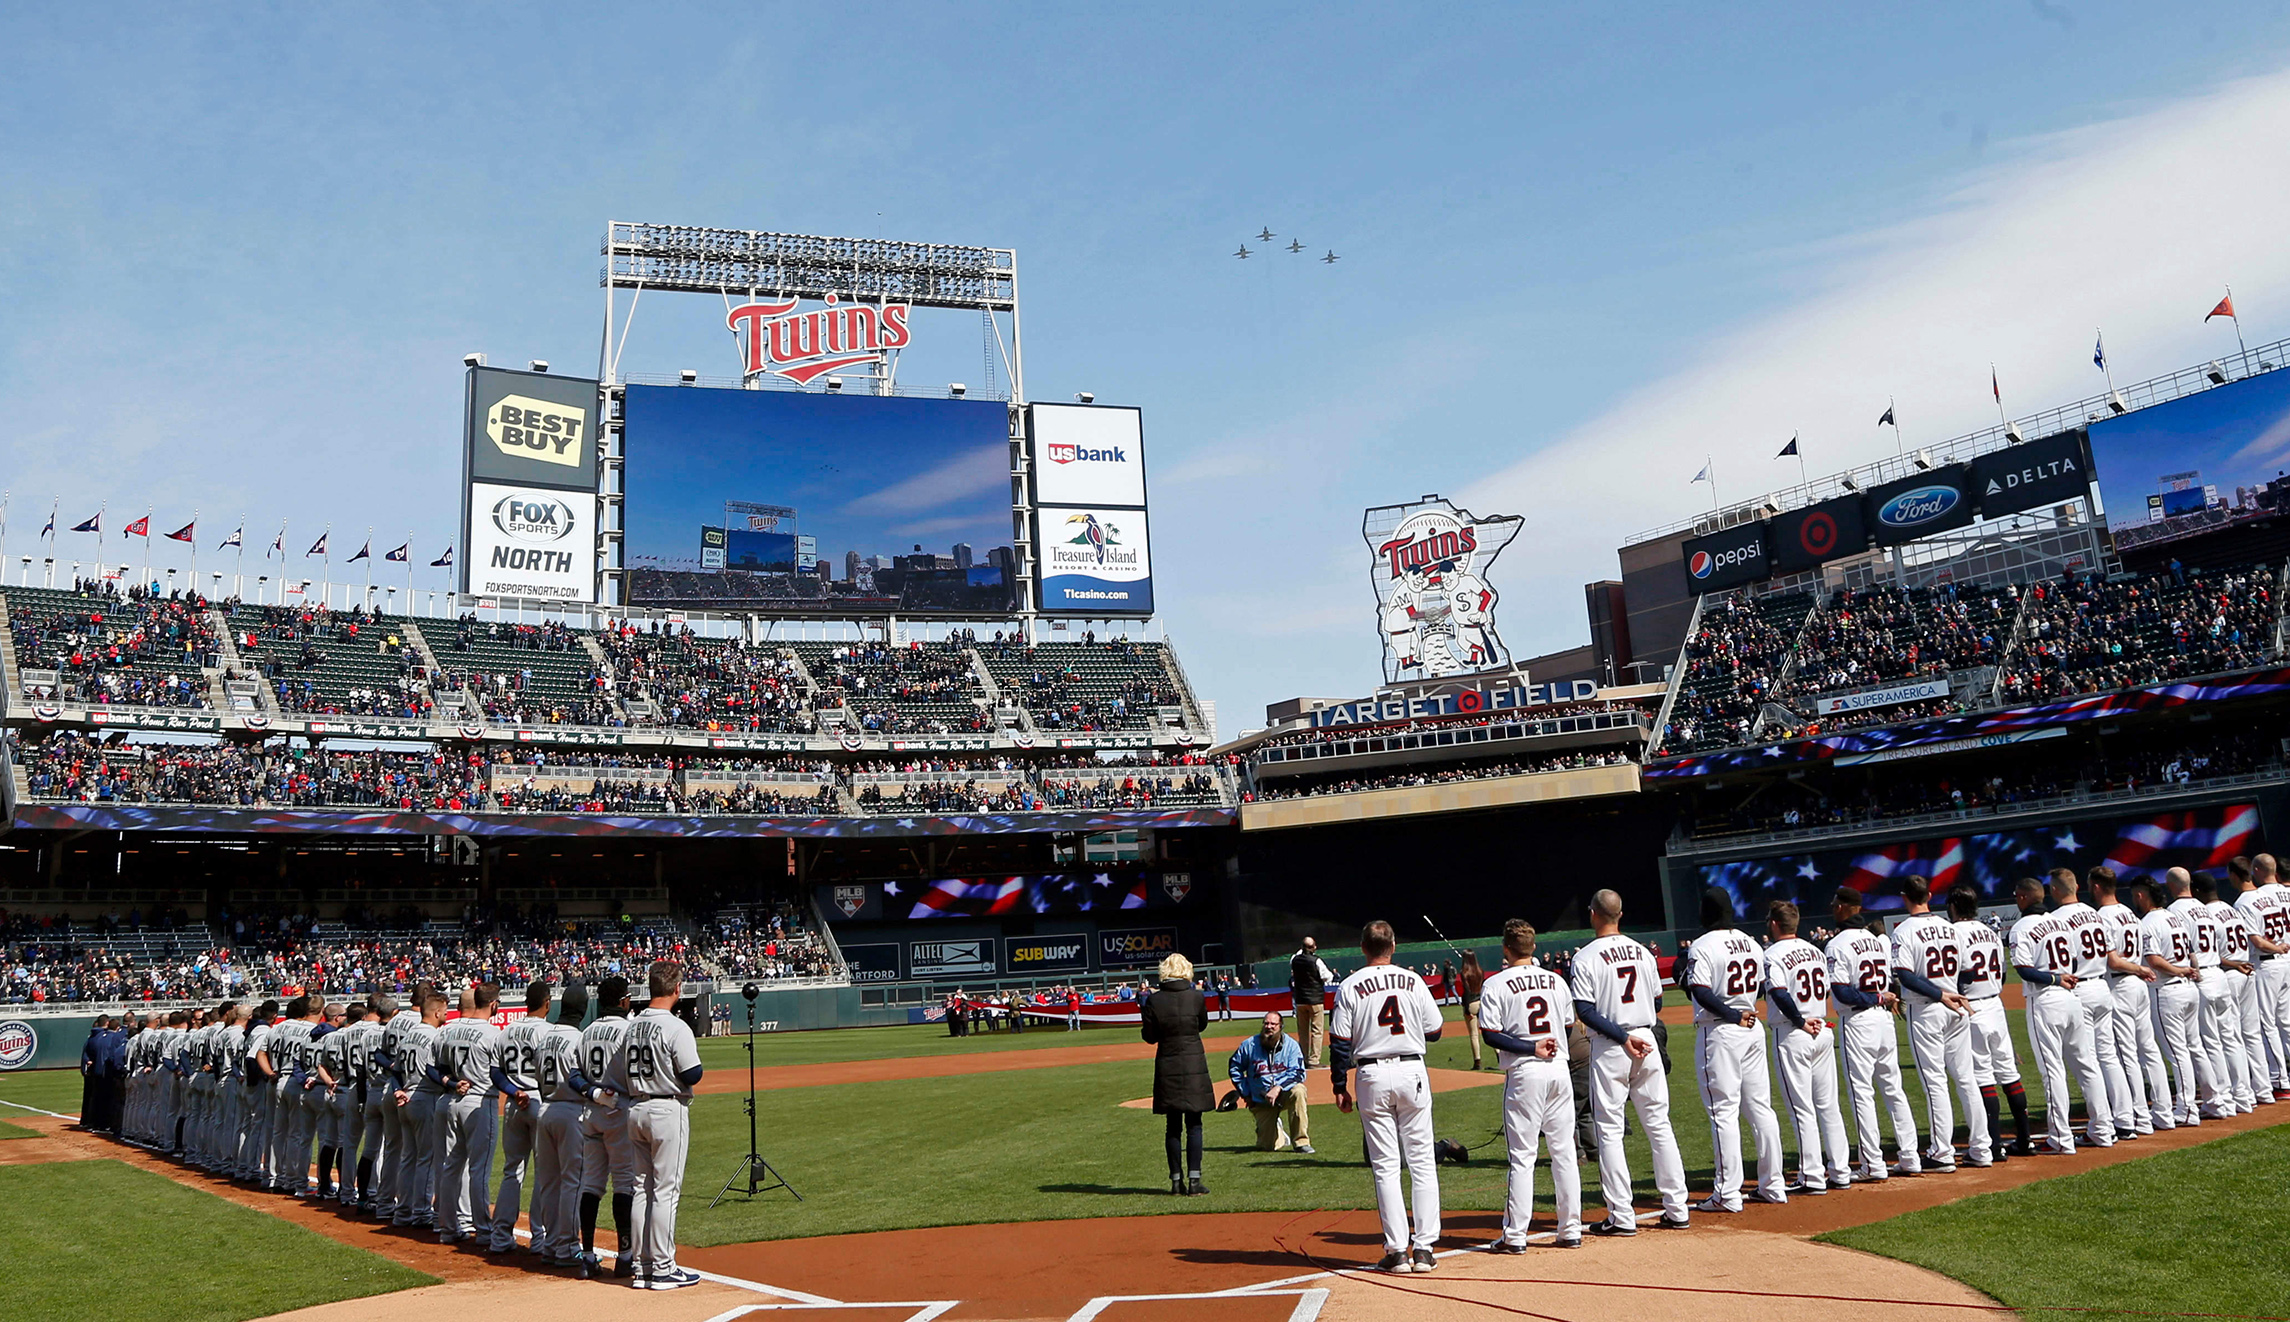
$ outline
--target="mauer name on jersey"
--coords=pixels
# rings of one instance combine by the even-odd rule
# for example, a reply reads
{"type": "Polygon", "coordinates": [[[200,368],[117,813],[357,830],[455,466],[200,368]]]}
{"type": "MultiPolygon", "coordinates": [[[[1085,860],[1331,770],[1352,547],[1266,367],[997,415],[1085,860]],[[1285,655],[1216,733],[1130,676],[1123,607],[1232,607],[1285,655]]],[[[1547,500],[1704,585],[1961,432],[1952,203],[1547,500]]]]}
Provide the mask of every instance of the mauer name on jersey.
{"type": "Polygon", "coordinates": [[[1643,948],[1633,944],[1611,946],[1599,952],[1603,963],[1612,964],[1634,962],[1644,953],[1643,948]]]}

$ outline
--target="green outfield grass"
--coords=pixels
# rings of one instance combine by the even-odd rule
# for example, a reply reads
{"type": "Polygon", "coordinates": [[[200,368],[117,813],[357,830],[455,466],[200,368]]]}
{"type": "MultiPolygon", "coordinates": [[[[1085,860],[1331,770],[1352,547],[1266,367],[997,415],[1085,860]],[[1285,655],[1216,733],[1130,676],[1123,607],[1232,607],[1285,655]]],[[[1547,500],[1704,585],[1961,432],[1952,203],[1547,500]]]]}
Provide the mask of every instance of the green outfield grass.
{"type": "Polygon", "coordinates": [[[35,1137],[39,1136],[36,1131],[0,1120],[0,1141],[35,1137]]]}
{"type": "Polygon", "coordinates": [[[56,1322],[69,1319],[194,1318],[227,1322],[434,1283],[434,1278],[271,1217],[112,1160],[0,1167],[0,1239],[16,1269],[0,1273],[0,1316],[56,1322]],[[231,1264],[260,1264],[259,1270],[232,1270],[231,1264]]]}
{"type": "MultiPolygon", "coordinates": [[[[1137,1025],[1106,1026],[1068,1032],[1059,1024],[1031,1027],[1022,1034],[976,1032],[960,1038],[950,1037],[942,1024],[757,1034],[757,1066],[833,1063],[892,1058],[923,1057],[1065,1047],[1088,1047],[1139,1041],[1137,1025]]],[[[701,1039],[702,1063],[711,1071],[746,1068],[745,1034],[701,1039]]],[[[1210,1025],[1209,1037],[1235,1039],[1255,1031],[1257,1020],[1245,1017],[1210,1025]]]]}
{"type": "Polygon", "coordinates": [[[1825,1240],[1919,1264],[1963,1281],[2038,1322],[2129,1322],[2139,1314],[2280,1316],[2290,1298],[2290,1257],[2279,1248],[2290,1233],[2290,1126],[2278,1126],[2203,1145],[1978,1197],[1823,1236],[1825,1240]]]}
{"type": "MultiPolygon", "coordinates": [[[[63,1070],[42,1070],[0,1074],[0,1099],[58,1114],[76,1116],[80,1109],[83,1079],[76,1069],[63,1070]]],[[[22,1118],[24,1114],[13,1107],[0,1107],[0,1119],[22,1118]]]]}

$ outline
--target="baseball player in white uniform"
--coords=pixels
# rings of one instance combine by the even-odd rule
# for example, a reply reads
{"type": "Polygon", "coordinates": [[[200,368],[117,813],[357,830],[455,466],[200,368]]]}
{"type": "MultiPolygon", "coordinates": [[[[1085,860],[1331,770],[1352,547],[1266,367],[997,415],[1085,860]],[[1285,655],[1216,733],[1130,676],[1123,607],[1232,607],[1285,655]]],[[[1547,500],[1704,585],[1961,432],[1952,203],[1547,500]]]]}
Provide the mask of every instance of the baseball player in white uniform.
{"type": "Polygon", "coordinates": [[[1800,914],[1796,904],[1776,901],[1767,913],[1770,942],[1764,953],[1764,980],[1773,1059],[1799,1148],[1799,1182],[1788,1191],[1816,1195],[1850,1187],[1849,1152],[1837,1085],[1836,1037],[1829,1027],[1829,988],[1826,962],[1822,952],[1798,936],[1800,914]]]}
{"type": "Polygon", "coordinates": [[[2199,1049],[2209,1062],[2214,1091],[2203,1096],[2202,1118],[2210,1119],[2236,1115],[2245,1109],[2243,1099],[2250,1087],[2238,1024],[2234,1023],[2235,1004],[2223,961],[2224,932],[2197,889],[2198,880],[2181,867],[2166,872],[2165,889],[2171,897],[2169,907],[2194,933],[2196,966],[2202,974],[2197,984],[2199,1049]]]}
{"type": "Polygon", "coordinates": [[[1680,1230],[1690,1225],[1684,1167],[1669,1119],[1668,1080],[1652,1034],[1664,991],[1657,960],[1643,945],[1619,932],[1623,906],[1617,892],[1604,888],[1592,896],[1588,911],[1594,939],[1576,952],[1571,976],[1576,1016],[1586,1027],[1589,1045],[1588,1078],[1606,1219],[1587,1228],[1592,1235],[1625,1236],[1637,1234],[1630,1174],[1623,1145],[1624,1105],[1634,1106],[1649,1143],[1655,1181],[1663,1205],[1660,1226],[1680,1230]]]}
{"type": "Polygon", "coordinates": [[[1878,920],[1861,914],[1859,893],[1840,888],[1833,910],[1840,928],[1825,946],[1831,995],[1841,1008],[1838,1035],[1847,1094],[1852,1106],[1860,1156],[1855,1178],[1862,1183],[1881,1182],[1892,1175],[1917,1176],[1922,1174],[1914,1117],[1903,1087],[1897,1033],[1891,1015],[1901,1002],[1891,989],[1892,957],[1889,942],[1876,928],[1878,920]],[[1899,1161],[1897,1170],[1887,1168],[1879,1119],[1879,1100],[1889,1114],[1899,1161]]]}
{"type": "Polygon", "coordinates": [[[538,1084],[542,1101],[536,1133],[531,1224],[532,1243],[554,1266],[584,1266],[581,1248],[582,1146],[581,1117],[590,1087],[580,1065],[581,1022],[586,1014],[589,999],[584,984],[568,983],[559,999],[558,1022],[549,1025],[538,1045],[538,1084]]]}
{"type": "Polygon", "coordinates": [[[492,1219],[487,1197],[497,1123],[496,1083],[501,1031],[490,1022],[499,1002],[496,985],[479,981],[463,994],[460,1016],[441,1029],[434,1060],[427,1074],[446,1091],[439,1109],[438,1236],[440,1243],[453,1244],[475,1237],[483,1227],[489,1240],[492,1219]]]}
{"type": "Polygon", "coordinates": [[[2249,882],[2234,900],[2251,929],[2256,973],[2254,980],[2261,1038],[2271,1066],[2266,1081],[2278,1101],[2290,1098],[2290,1042],[2290,984],[2290,893],[2276,879],[2276,863],[2271,855],[2257,855],[2252,861],[2249,882]]]}
{"type": "Polygon", "coordinates": [[[2213,1086],[2208,1058],[2200,1048],[2198,978],[2193,931],[2180,916],[2164,907],[2162,889],[2150,880],[2132,884],[2131,903],[2140,920],[2140,958],[2158,977],[2152,988],[2152,1004],[2159,1047],[2170,1063],[2172,1089],[2163,1096],[2176,1126],[2199,1124],[2201,1099],[2213,1086]]]}
{"type": "Polygon", "coordinates": [[[689,1104],[703,1070],[691,1027],[673,1013],[682,986],[682,965],[673,961],[659,961],[648,970],[649,1005],[632,1020],[620,1048],[608,1066],[605,1088],[625,1101],[627,1138],[634,1155],[635,1177],[631,1190],[637,1232],[636,1263],[632,1286],[654,1290],[674,1290],[699,1283],[699,1275],[676,1265],[674,1235],[682,1178],[689,1145],[689,1104]]]}
{"type": "Polygon", "coordinates": [[[2156,972],[2141,959],[2139,917],[2121,898],[2122,889],[2111,869],[2098,865],[2087,874],[2091,902],[2105,926],[2109,941],[2108,988],[2114,1003],[2114,1049],[2132,1112],[2114,1117],[2119,1137],[2125,1134],[2144,1135],[2173,1127],[2168,1076],[2156,1031],[2152,1002],[2156,972]]]}
{"type": "Polygon", "coordinates": [[[2222,892],[2213,883],[2207,899],[2197,892],[2219,924],[2221,932],[2221,957],[2234,1006],[2231,1027],[2238,1033],[2248,1092],[2236,1094],[2246,1109],[2274,1103],[2271,1068],[2256,960],[2262,952],[2257,943],[2259,932],[2241,909],[2229,901],[2240,897],[2239,881],[2230,872],[2224,885],[2232,889],[2222,892]]]}
{"type": "MultiPolygon", "coordinates": [[[[2076,904],[2086,922],[2080,924],[2065,910],[2026,915],[2013,928],[2012,959],[2027,991],[2027,1026],[2046,1098],[2048,1151],[2065,1154],[2075,1150],[2068,1085],[2071,1070],[2086,1097],[2088,1139],[2096,1146],[2110,1146],[2114,1137],[2107,1093],[2083,1003],[2076,993],[2080,969],[2096,968],[2103,978],[2104,964],[2097,954],[2085,956],[2085,941],[2094,952],[2105,950],[2104,930],[2088,908],[2076,904]]],[[[2063,891],[2070,902],[2076,894],[2071,876],[2063,891]]],[[[2063,893],[2055,877],[2054,898],[2063,893]]]]}
{"type": "Polygon", "coordinates": [[[1479,1019],[1482,1042],[1495,1051],[1498,1068],[1504,1072],[1504,1128],[1509,1164],[1502,1232],[1490,1251],[1506,1254],[1524,1253],[1533,1209],[1533,1178],[1539,1143],[1548,1147],[1556,1207],[1556,1247],[1571,1248],[1581,1245],[1581,1190],[1575,1143],[1575,1112],[1566,1046],[1573,1017],[1571,992],[1565,980],[1534,964],[1535,928],[1520,919],[1507,920],[1501,934],[1507,965],[1484,981],[1480,999],[1479,1019]]]}
{"type": "Polygon", "coordinates": [[[1997,932],[1978,916],[1980,892],[1970,885],[1958,885],[1948,896],[1949,914],[1959,936],[1960,970],[1958,988],[1971,1007],[1968,1028],[1972,1069],[1991,1136],[1992,1159],[1999,1162],[2030,1151],[2026,1103],[2008,1021],[2000,1001],[2008,958],[1997,932]],[[2009,1151],[2001,1138],[2001,1099],[2005,1088],[2012,1089],[2014,1115],[2020,1127],[2016,1153],[2009,1151]]]}
{"type": "Polygon", "coordinates": [[[1757,1150],[1757,1187],[1750,1197],[1759,1202],[1786,1203],[1784,1164],[1778,1122],[1772,1110],[1766,1044],[1759,1007],[1764,984],[1764,958],[1758,943],[1736,928],[1731,897],[1713,886],[1703,891],[1700,919],[1705,931],[1689,945],[1682,981],[1695,1005],[1697,1078],[1711,1127],[1715,1158],[1713,1193],[1695,1209],[1715,1213],[1737,1213],[1742,1207],[1744,1171],[1739,1120],[1747,1116],[1757,1150]]]}
{"type": "Polygon", "coordinates": [[[1444,1019],[1421,976],[1391,961],[1397,943],[1389,924],[1379,919],[1364,926],[1361,945],[1367,964],[1337,984],[1330,1032],[1332,1088],[1340,1111],[1359,1113],[1368,1163],[1372,1173],[1385,1251],[1377,1269],[1397,1273],[1435,1271],[1433,1247],[1441,1233],[1441,1208],[1434,1150],[1431,1091],[1423,1063],[1426,1045],[1440,1038],[1444,1019]],[[1413,1185],[1414,1227],[1411,1239],[1399,1171],[1404,1163],[1413,1185]]]}
{"type": "Polygon", "coordinates": [[[2115,1041],[2115,1002],[2106,977],[2114,970],[2113,936],[2094,908],[2082,901],[2075,873],[2062,867],[2051,872],[2049,890],[2055,904],[2054,913],[2070,925],[2077,981],[2072,987],[2089,1032],[2103,1092],[2096,1098],[2086,1095],[2087,1111],[2096,1108],[2108,1115],[2106,1143],[2093,1140],[2097,1146],[2107,1146],[2123,1129],[2116,1123],[2117,1117],[2128,1117],[2134,1112],[2126,1079],[2121,1069],[2115,1041]]]}
{"type": "Polygon", "coordinates": [[[617,1096],[604,1086],[607,1070],[619,1053],[630,1026],[628,981],[614,974],[598,985],[599,1015],[583,1032],[578,1048],[582,1075],[589,1085],[581,1120],[582,1190],[579,1205],[582,1252],[580,1275],[585,1279],[595,1274],[600,1260],[595,1250],[597,1215],[609,1177],[613,1192],[612,1211],[619,1249],[613,1275],[623,1278],[634,1277],[636,1253],[630,1230],[631,1196],[635,1175],[633,1153],[629,1143],[625,1112],[618,1105],[617,1096]]]}
{"type": "Polygon", "coordinates": [[[1903,894],[1909,916],[1892,931],[1893,964],[1908,1018],[1911,1050],[1927,1102],[1928,1139],[1924,1156],[1924,1169],[1949,1174],[1958,1167],[1953,1142],[1955,1115],[1948,1088],[1953,1078],[1962,1102],[1969,1135],[1965,1163],[1979,1168],[1992,1163],[1991,1140],[1972,1067],[1969,1002],[1958,990],[1962,961],[1957,929],[1945,916],[1929,911],[1929,880],[1912,874],[1903,879],[1903,894]]]}
{"type": "MultiPolygon", "coordinates": [[[[499,1055],[502,1107],[499,1132],[502,1166],[490,1230],[489,1251],[499,1253],[515,1250],[515,1230],[543,1109],[539,1080],[540,1044],[553,1027],[545,1017],[553,988],[547,981],[534,981],[527,986],[525,1015],[501,1031],[499,1055]]],[[[536,1188],[531,1241],[532,1252],[541,1253],[546,1249],[541,1231],[546,1219],[536,1188]]]]}

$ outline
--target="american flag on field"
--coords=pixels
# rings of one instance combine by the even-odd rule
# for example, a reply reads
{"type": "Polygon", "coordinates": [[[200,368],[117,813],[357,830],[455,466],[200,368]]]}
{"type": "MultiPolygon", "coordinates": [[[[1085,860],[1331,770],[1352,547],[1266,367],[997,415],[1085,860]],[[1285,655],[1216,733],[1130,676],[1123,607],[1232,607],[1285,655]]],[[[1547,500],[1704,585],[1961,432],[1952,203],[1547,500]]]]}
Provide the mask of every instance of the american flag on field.
{"type": "Polygon", "coordinates": [[[1933,894],[1943,894],[1963,879],[1964,849],[1960,838],[1890,844],[1876,851],[1856,855],[1843,883],[1869,898],[1866,907],[1873,910],[1897,907],[1883,900],[1900,896],[1903,877],[1914,874],[1928,878],[1933,894]]]}
{"type": "Polygon", "coordinates": [[[912,919],[952,916],[990,916],[1018,912],[1026,899],[1023,877],[1007,876],[976,879],[953,878],[934,881],[921,893],[908,916],[912,919]]]}
{"type": "Polygon", "coordinates": [[[2234,857],[2249,851],[2260,827],[2256,805],[2238,804],[2159,814],[2149,819],[2122,823],[2104,861],[2120,875],[2159,880],[2166,869],[2176,866],[2189,869],[2222,868],[2234,857]]]}

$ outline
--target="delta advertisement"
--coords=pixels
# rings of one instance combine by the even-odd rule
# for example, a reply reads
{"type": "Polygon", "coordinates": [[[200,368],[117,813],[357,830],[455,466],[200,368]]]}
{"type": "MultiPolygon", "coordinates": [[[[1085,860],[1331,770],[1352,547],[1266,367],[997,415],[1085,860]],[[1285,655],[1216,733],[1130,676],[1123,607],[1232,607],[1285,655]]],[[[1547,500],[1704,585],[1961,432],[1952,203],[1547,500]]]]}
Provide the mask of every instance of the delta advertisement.
{"type": "Polygon", "coordinates": [[[1147,518],[1144,510],[1042,506],[1036,510],[1036,541],[1040,558],[1039,608],[1046,613],[1100,616],[1149,614],[1154,610],[1147,518]]]}
{"type": "Polygon", "coordinates": [[[625,399],[625,551],[631,604],[829,612],[859,610],[902,614],[1000,614],[1015,610],[1009,410],[1000,402],[799,392],[631,385],[625,399]]]}
{"type": "Polygon", "coordinates": [[[2107,519],[2119,550],[2164,541],[2275,512],[2279,476],[2290,463],[2290,372],[2275,370],[2095,423],[2088,429],[2107,519]]]}

